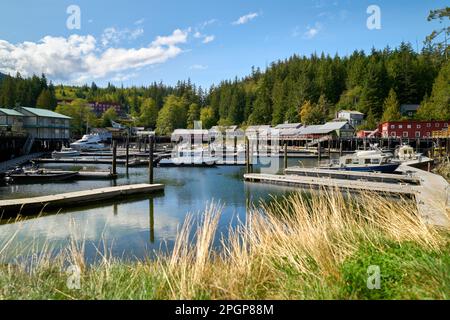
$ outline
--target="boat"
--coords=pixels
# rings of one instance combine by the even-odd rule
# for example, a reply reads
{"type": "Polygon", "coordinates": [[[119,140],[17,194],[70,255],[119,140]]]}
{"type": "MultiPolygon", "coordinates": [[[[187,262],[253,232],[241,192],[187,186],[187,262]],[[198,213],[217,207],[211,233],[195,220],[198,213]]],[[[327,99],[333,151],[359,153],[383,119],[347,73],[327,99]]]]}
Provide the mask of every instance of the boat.
{"type": "Polygon", "coordinates": [[[414,148],[407,144],[404,144],[404,145],[397,147],[394,154],[395,154],[395,158],[396,160],[404,162],[404,161],[419,160],[423,155],[420,153],[415,152],[414,148]]]}
{"type": "Polygon", "coordinates": [[[107,150],[108,148],[102,143],[100,142],[102,141],[101,137],[97,134],[89,134],[85,135],[79,140],[71,144],[70,143],[70,148],[73,149],[80,151],[92,151],[107,150]]]}
{"type": "Polygon", "coordinates": [[[175,156],[167,159],[161,159],[158,164],[159,167],[214,167],[220,159],[217,157],[213,157],[209,156],[202,150],[190,150],[182,149],[177,152],[175,156]]]}
{"type": "Polygon", "coordinates": [[[11,183],[18,184],[41,184],[51,182],[56,182],[68,180],[74,178],[79,173],[75,171],[69,172],[48,172],[42,169],[32,170],[25,170],[21,168],[17,168],[7,173],[5,179],[10,185],[11,183]]]}
{"type": "Polygon", "coordinates": [[[354,154],[344,156],[339,159],[337,163],[333,163],[327,167],[322,167],[323,169],[327,169],[349,171],[376,172],[387,173],[394,173],[401,163],[393,161],[393,155],[389,153],[386,153],[380,150],[368,150],[366,151],[359,151],[354,154]]]}
{"type": "Polygon", "coordinates": [[[60,150],[62,151],[56,151],[52,152],[52,158],[54,159],[71,158],[80,156],[80,152],[81,151],[70,148],[64,148],[64,147],[60,150]]]}

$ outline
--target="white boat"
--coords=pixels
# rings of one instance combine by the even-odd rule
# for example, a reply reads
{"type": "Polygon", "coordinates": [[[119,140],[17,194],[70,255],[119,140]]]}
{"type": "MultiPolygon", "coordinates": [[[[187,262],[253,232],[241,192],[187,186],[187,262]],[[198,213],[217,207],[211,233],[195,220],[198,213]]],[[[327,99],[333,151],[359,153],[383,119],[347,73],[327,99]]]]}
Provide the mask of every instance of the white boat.
{"type": "Polygon", "coordinates": [[[101,138],[98,134],[87,134],[89,135],[84,135],[81,139],[71,144],[70,145],[71,148],[77,150],[81,151],[106,150],[107,148],[102,142],[101,144],[102,139],[101,138]]]}
{"type": "Polygon", "coordinates": [[[417,160],[421,159],[423,155],[420,153],[415,152],[414,148],[406,144],[404,144],[396,149],[395,152],[395,159],[403,162],[406,161],[417,160]]]}
{"type": "Polygon", "coordinates": [[[393,155],[389,153],[386,153],[380,150],[369,150],[367,151],[359,151],[354,154],[344,156],[339,159],[338,163],[334,163],[327,167],[323,167],[323,169],[329,169],[347,171],[379,172],[386,173],[393,173],[400,165],[400,163],[392,161],[393,159],[393,155]]]}
{"type": "Polygon", "coordinates": [[[56,151],[52,152],[52,158],[54,159],[71,158],[80,156],[80,151],[70,148],[66,148],[64,147],[60,150],[62,151],[56,151]]]}

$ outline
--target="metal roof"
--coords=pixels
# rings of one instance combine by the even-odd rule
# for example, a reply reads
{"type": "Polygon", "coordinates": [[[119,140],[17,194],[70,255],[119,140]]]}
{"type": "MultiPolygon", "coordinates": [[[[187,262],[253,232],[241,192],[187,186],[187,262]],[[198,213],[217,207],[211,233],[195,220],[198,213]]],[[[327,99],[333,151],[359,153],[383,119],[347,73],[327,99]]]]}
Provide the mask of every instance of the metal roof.
{"type": "Polygon", "coordinates": [[[298,129],[303,125],[300,123],[283,123],[285,124],[280,124],[275,127],[275,129],[298,129]]]}
{"type": "Polygon", "coordinates": [[[42,117],[54,118],[65,119],[71,119],[71,118],[65,115],[60,114],[49,110],[37,108],[24,107],[20,107],[20,108],[37,116],[42,117]]]}
{"type": "MultiPolygon", "coordinates": [[[[348,125],[348,122],[341,121],[337,121],[335,122],[329,122],[322,125],[315,125],[307,126],[300,128],[299,133],[299,135],[304,135],[323,134],[327,134],[337,130],[341,129],[345,126],[348,125]]],[[[354,128],[349,125],[349,127],[353,129],[354,128]]]]}
{"type": "Polygon", "coordinates": [[[337,113],[347,113],[354,114],[363,115],[365,114],[358,111],[350,110],[341,110],[337,113]]]}
{"type": "Polygon", "coordinates": [[[0,112],[5,114],[9,116],[24,116],[23,114],[13,109],[1,108],[0,107],[0,112]]]}

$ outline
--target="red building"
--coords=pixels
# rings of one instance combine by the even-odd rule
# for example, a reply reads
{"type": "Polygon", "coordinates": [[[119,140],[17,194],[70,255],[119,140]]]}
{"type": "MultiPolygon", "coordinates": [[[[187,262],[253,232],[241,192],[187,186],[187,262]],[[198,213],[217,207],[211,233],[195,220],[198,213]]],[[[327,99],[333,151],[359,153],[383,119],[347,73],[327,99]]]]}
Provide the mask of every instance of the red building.
{"type": "Polygon", "coordinates": [[[92,102],[88,104],[93,108],[93,110],[96,114],[101,115],[111,108],[115,109],[116,112],[119,113],[121,112],[121,106],[118,104],[103,102],[92,102]]]}
{"type": "Polygon", "coordinates": [[[408,120],[406,121],[392,121],[381,123],[379,126],[379,132],[382,138],[389,138],[387,137],[397,138],[414,139],[421,138],[430,138],[433,136],[433,132],[438,131],[447,130],[449,126],[450,121],[420,121],[408,120]]]}

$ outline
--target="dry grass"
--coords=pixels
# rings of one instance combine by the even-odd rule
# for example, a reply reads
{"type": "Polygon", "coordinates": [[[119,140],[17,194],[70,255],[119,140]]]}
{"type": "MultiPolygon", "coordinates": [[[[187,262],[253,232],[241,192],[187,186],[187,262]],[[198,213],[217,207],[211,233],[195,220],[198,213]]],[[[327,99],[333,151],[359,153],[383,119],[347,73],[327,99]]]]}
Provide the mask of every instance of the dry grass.
{"type": "Polygon", "coordinates": [[[332,190],[323,190],[308,196],[301,193],[251,209],[245,222],[237,224],[222,241],[222,250],[214,250],[213,246],[222,207],[210,204],[197,224],[190,215],[178,234],[174,249],[171,254],[160,254],[156,260],[134,263],[124,263],[106,256],[97,266],[87,267],[84,262],[84,245],[75,239],[65,251],[66,257],[53,258],[45,254],[35,261],[31,269],[40,271],[32,273],[19,265],[20,272],[13,273],[7,269],[0,271],[0,281],[13,286],[14,290],[5,291],[0,296],[6,298],[21,291],[20,297],[33,298],[42,294],[44,298],[148,299],[307,299],[372,298],[371,293],[364,292],[365,283],[354,280],[352,276],[366,276],[366,261],[376,260],[383,265],[390,280],[389,290],[374,298],[449,298],[449,291],[444,289],[450,280],[446,263],[448,256],[448,230],[437,230],[422,221],[413,203],[407,200],[390,201],[372,194],[360,194],[357,198],[332,190]],[[42,277],[49,269],[62,268],[65,260],[77,265],[83,270],[82,289],[77,291],[68,290],[65,284],[66,275],[61,271],[42,277]],[[397,277],[397,272],[402,274],[404,269],[411,275],[410,282],[405,282],[403,276],[397,277]],[[414,279],[416,272],[422,277],[420,282],[414,279]],[[35,283],[45,284],[39,287],[35,283]]]}

